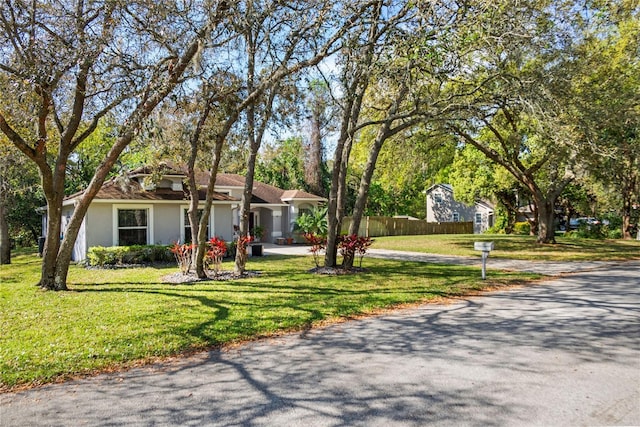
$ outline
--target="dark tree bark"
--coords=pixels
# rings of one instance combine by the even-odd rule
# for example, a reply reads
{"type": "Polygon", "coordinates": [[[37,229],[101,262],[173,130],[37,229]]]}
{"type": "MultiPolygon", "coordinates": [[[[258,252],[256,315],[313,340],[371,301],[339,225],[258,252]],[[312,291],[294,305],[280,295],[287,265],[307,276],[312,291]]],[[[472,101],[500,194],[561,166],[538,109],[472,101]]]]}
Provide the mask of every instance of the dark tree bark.
{"type": "Polygon", "coordinates": [[[364,97],[370,82],[371,68],[374,61],[376,44],[385,30],[378,28],[383,2],[379,1],[373,4],[372,14],[365,29],[366,37],[364,44],[348,52],[353,65],[345,66],[342,77],[344,92],[344,102],[342,109],[340,131],[334,154],[334,159],[331,177],[331,185],[328,199],[327,220],[327,241],[325,255],[325,267],[335,267],[337,263],[338,240],[344,215],[346,190],[347,167],[352,147],[356,134],[364,97]]]}
{"type": "Polygon", "coordinates": [[[10,239],[8,223],[6,219],[6,208],[5,201],[0,198],[0,265],[7,264],[11,264],[11,243],[10,239]]]}
{"type": "MultiPolygon", "coordinates": [[[[411,114],[403,116],[403,121],[395,127],[392,127],[402,103],[405,99],[409,91],[408,86],[403,85],[397,93],[395,99],[389,108],[385,119],[378,130],[373,144],[369,152],[369,156],[361,180],[353,212],[352,219],[349,230],[349,234],[358,234],[358,232],[365,208],[373,175],[379,154],[386,140],[396,134],[420,122],[417,118],[411,119],[411,114]]],[[[347,258],[343,260],[343,266],[349,268],[353,266],[353,258],[347,258]]]]}
{"type": "Polygon", "coordinates": [[[322,158],[322,151],[323,151],[321,130],[323,114],[322,106],[317,103],[312,106],[310,120],[310,124],[311,130],[309,148],[307,155],[307,160],[305,163],[305,180],[310,192],[317,195],[326,196],[326,191],[323,185],[322,158]]]}

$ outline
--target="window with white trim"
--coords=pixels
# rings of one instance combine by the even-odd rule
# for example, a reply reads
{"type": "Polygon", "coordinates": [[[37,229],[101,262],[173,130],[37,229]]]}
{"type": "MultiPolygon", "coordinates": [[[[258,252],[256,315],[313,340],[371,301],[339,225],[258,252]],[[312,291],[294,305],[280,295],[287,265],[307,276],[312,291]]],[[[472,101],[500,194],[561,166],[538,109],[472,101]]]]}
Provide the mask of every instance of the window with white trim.
{"type": "Polygon", "coordinates": [[[482,213],[475,213],[475,224],[481,225],[482,223],[482,213]]]}
{"type": "Polygon", "coordinates": [[[135,209],[117,209],[117,244],[120,246],[141,245],[145,245],[149,243],[149,209],[145,208],[141,209],[135,209]]]}
{"type": "MultiPolygon", "coordinates": [[[[183,233],[182,235],[184,243],[190,243],[192,240],[191,229],[188,217],[188,208],[183,208],[182,214],[183,224],[183,233]]],[[[198,221],[200,221],[203,213],[203,209],[198,209],[198,221]]],[[[209,221],[207,224],[206,234],[207,238],[210,237],[209,228],[209,221]]]]}
{"type": "Polygon", "coordinates": [[[460,216],[458,212],[453,212],[452,217],[452,221],[455,222],[459,222],[460,220],[460,216]]]}
{"type": "Polygon", "coordinates": [[[433,197],[436,204],[441,204],[443,201],[442,194],[438,193],[434,193],[433,197]]]}

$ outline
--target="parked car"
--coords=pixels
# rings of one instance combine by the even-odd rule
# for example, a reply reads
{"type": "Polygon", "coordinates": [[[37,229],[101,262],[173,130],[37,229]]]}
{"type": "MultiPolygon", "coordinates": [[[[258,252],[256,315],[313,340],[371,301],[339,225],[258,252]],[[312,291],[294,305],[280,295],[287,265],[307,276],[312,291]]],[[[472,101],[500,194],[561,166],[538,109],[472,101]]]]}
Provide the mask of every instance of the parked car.
{"type": "Polygon", "coordinates": [[[578,218],[571,218],[569,221],[569,228],[570,230],[574,230],[578,229],[581,224],[593,225],[597,225],[602,223],[597,219],[592,217],[580,217],[578,218]]]}

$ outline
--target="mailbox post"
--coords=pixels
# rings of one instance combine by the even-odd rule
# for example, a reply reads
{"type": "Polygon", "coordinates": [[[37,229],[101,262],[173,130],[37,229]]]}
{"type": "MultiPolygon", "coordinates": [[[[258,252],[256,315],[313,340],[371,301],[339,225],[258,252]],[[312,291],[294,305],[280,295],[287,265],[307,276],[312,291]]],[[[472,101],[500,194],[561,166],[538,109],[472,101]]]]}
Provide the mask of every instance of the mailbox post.
{"type": "Polygon", "coordinates": [[[490,251],[494,249],[494,242],[474,242],[474,250],[482,251],[482,280],[486,280],[486,261],[489,255],[490,251]]]}

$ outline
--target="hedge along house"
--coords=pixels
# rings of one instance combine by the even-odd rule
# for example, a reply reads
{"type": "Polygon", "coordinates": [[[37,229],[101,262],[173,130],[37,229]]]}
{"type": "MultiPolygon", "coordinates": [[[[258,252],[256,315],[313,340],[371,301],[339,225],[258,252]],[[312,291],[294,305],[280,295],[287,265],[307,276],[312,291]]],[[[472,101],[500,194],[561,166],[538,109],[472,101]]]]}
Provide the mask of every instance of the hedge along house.
{"type": "MultiPolygon", "coordinates": [[[[183,183],[187,180],[185,174],[176,169],[164,168],[160,174],[154,172],[149,168],[138,168],[125,176],[114,178],[105,182],[88,209],[75,242],[72,260],[77,261],[85,260],[88,248],[95,246],[121,246],[155,244],[167,244],[192,241],[187,213],[189,205],[189,191],[183,183]]],[[[252,230],[259,226],[264,230],[262,242],[273,242],[279,237],[285,237],[293,231],[293,225],[298,215],[325,202],[323,198],[298,190],[284,190],[259,182],[254,182],[248,228],[252,230]]],[[[229,174],[218,174],[207,233],[209,237],[217,236],[229,241],[234,238],[234,226],[239,225],[240,202],[245,180],[241,175],[229,174]]],[[[77,193],[66,198],[63,204],[62,230],[65,230],[75,208],[75,203],[83,193],[77,193]]],[[[209,173],[198,173],[200,205],[204,204],[209,173]]],[[[46,215],[43,215],[43,230],[47,230],[46,215]]]]}
{"type": "Polygon", "coordinates": [[[473,205],[467,205],[455,200],[453,188],[450,184],[436,184],[426,190],[426,218],[427,222],[457,222],[472,221],[474,226],[474,233],[481,233],[487,230],[494,225],[494,207],[489,202],[477,200],[473,205]]]}

